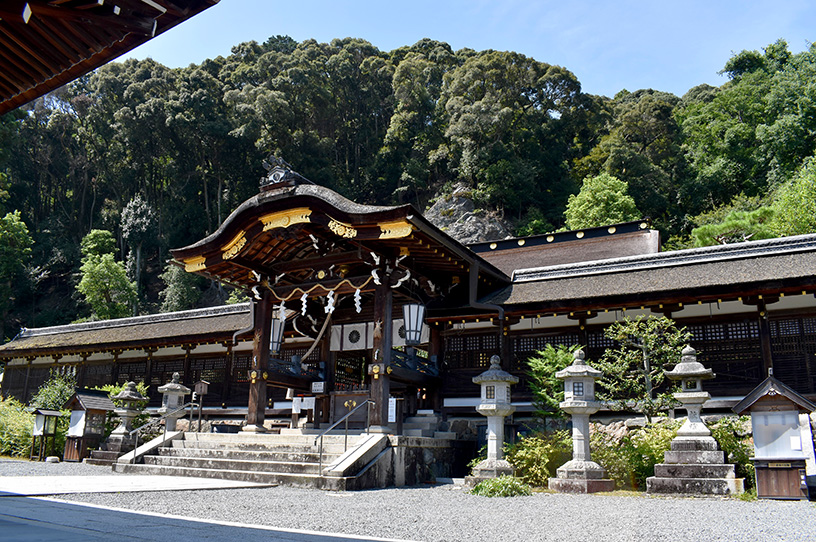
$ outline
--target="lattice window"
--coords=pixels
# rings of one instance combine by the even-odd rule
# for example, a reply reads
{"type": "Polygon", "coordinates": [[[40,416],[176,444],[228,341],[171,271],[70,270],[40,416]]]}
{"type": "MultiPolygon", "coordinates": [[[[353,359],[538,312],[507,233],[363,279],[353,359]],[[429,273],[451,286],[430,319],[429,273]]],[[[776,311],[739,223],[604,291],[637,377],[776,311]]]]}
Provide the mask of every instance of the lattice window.
{"type": "Polygon", "coordinates": [[[107,385],[112,383],[112,375],[113,363],[104,363],[100,364],[90,364],[86,366],[85,381],[85,387],[92,388],[107,385]]]}
{"type": "Polygon", "coordinates": [[[146,381],[146,362],[142,361],[143,362],[126,362],[128,363],[120,362],[118,365],[118,372],[117,383],[122,384],[132,381],[137,383],[146,381]]]}
{"type": "Polygon", "coordinates": [[[800,393],[816,393],[816,331],[813,318],[788,318],[769,321],[774,376],[800,393]]]}
{"type": "Polygon", "coordinates": [[[759,336],[758,324],[754,319],[735,322],[699,324],[687,326],[692,335],[691,345],[698,351],[698,360],[715,373],[717,378],[703,383],[704,389],[715,395],[731,395],[748,393],[765,378],[764,373],[759,336]]]}
{"type": "Polygon", "coordinates": [[[494,332],[489,334],[478,334],[462,336],[446,337],[444,341],[445,347],[444,361],[448,369],[476,369],[489,367],[489,358],[498,353],[498,345],[497,336],[494,332]]]}

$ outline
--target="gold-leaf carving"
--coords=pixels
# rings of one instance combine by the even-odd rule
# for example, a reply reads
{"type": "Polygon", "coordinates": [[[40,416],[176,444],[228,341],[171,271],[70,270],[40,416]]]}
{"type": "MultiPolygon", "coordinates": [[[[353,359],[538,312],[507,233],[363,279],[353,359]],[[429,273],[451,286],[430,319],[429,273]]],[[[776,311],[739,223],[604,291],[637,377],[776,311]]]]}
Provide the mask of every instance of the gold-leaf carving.
{"type": "Polygon", "coordinates": [[[295,208],[287,210],[268,214],[263,216],[259,219],[263,224],[263,231],[279,228],[285,228],[298,223],[306,223],[310,222],[311,209],[307,208],[295,208]]]}
{"type": "Polygon", "coordinates": [[[409,236],[413,230],[413,226],[405,220],[397,221],[379,224],[381,230],[380,239],[386,239],[403,238],[409,236]]]}
{"type": "Polygon", "coordinates": [[[206,269],[206,259],[203,255],[182,260],[185,265],[185,271],[189,272],[193,272],[200,271],[206,269]]]}
{"type": "Polygon", "coordinates": [[[222,259],[227,260],[234,258],[244,247],[247,242],[244,231],[242,231],[226,245],[222,247],[222,259]]]}
{"type": "Polygon", "coordinates": [[[328,226],[330,230],[340,237],[348,238],[352,238],[356,237],[357,233],[356,229],[350,225],[339,222],[334,219],[330,219],[328,226]]]}

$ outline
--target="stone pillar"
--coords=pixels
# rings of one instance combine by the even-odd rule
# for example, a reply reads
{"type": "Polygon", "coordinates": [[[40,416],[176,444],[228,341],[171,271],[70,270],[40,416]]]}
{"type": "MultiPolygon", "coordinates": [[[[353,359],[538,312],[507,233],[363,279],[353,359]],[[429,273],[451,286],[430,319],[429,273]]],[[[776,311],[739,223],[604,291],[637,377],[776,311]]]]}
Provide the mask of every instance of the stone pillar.
{"type": "Polygon", "coordinates": [[[601,372],[584,363],[584,351],[576,350],[572,365],[556,373],[557,378],[564,381],[565,391],[565,401],[558,406],[572,417],[573,458],[557,469],[557,478],[549,478],[549,488],[557,492],[574,493],[589,493],[613,491],[614,481],[604,478],[605,470],[598,464],[591,460],[590,451],[590,416],[598,411],[602,405],[595,398],[594,391],[595,381],[603,376],[601,372]]]}
{"type": "Polygon", "coordinates": [[[272,296],[270,291],[264,289],[261,301],[253,301],[256,305],[254,326],[253,355],[250,366],[250,380],[248,410],[246,424],[242,430],[252,432],[264,432],[265,411],[267,400],[267,387],[266,380],[270,347],[271,323],[273,308],[272,296]]]}

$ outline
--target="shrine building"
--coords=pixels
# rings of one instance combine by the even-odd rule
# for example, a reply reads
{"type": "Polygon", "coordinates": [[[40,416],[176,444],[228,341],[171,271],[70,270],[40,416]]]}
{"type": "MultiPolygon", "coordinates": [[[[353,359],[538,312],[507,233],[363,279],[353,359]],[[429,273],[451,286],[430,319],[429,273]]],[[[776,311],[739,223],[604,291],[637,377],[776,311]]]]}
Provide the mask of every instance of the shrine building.
{"type": "Polygon", "coordinates": [[[412,205],[372,206],[355,203],[296,174],[279,161],[263,179],[259,193],[239,206],[211,236],[172,252],[174,262],[189,271],[246,291],[251,302],[212,308],[26,330],[0,348],[0,360],[5,366],[1,393],[27,402],[54,369],[75,374],[80,387],[141,380],[149,385],[151,404],[157,407],[162,399],[156,390],[178,372],[187,387],[202,379],[210,383],[204,402],[207,415],[242,417],[245,430],[265,431],[272,420],[288,418],[298,397],[315,398],[309,421],[331,423],[347,412],[347,401],[371,401],[367,414],[356,420],[373,432],[394,433],[406,416],[431,409],[444,420],[476,414],[480,391],[471,379],[488,368],[491,356],[500,355],[502,368],[521,379],[512,392],[517,417],[530,417],[533,409],[525,361],[546,345],[582,345],[591,364],[613,343],[602,332],[616,319],[652,314],[669,316],[692,333],[699,360],[718,376],[702,386],[713,396],[706,408],[730,408],[766,378],[769,373],[809,399],[816,399],[816,234],[660,253],[659,234],[643,221],[464,246],[430,223],[412,205]]]}

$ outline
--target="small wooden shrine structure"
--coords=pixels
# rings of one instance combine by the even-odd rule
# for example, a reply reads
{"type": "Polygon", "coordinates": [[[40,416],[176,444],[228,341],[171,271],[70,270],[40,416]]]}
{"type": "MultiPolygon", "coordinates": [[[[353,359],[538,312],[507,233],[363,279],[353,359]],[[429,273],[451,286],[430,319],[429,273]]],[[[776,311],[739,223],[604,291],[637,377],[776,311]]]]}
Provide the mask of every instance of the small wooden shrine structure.
{"type": "Polygon", "coordinates": [[[785,499],[808,499],[807,470],[816,475],[813,439],[809,415],[816,409],[816,405],[776,378],[770,376],[732,408],[736,414],[751,413],[755,456],[752,460],[755,466],[757,494],[758,498],[785,499]]]}
{"type": "Polygon", "coordinates": [[[107,392],[95,390],[80,389],[76,391],[72,398],[67,402],[64,408],[72,412],[63,455],[63,461],[81,461],[89,455],[89,450],[98,447],[104,435],[105,425],[108,412],[114,411],[115,407],[107,392]]]}

